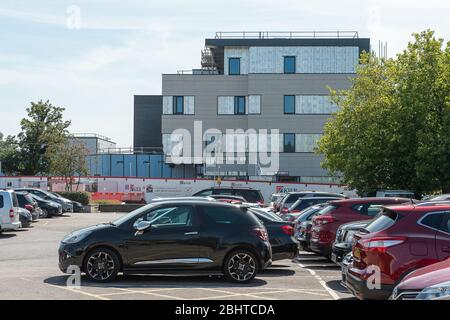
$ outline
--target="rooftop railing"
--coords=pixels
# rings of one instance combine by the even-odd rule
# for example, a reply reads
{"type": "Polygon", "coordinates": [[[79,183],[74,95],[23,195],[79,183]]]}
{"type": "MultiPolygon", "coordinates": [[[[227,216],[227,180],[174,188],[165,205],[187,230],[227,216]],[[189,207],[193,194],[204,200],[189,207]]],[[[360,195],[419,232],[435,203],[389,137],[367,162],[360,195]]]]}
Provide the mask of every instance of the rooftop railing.
{"type": "Polygon", "coordinates": [[[100,135],[95,133],[72,133],[71,135],[75,138],[96,138],[110,142],[112,141],[111,139],[105,136],[100,135]]]}
{"type": "Polygon", "coordinates": [[[331,38],[343,39],[346,38],[359,38],[359,35],[357,31],[229,31],[227,32],[216,32],[215,37],[217,39],[308,39],[331,38]]]}

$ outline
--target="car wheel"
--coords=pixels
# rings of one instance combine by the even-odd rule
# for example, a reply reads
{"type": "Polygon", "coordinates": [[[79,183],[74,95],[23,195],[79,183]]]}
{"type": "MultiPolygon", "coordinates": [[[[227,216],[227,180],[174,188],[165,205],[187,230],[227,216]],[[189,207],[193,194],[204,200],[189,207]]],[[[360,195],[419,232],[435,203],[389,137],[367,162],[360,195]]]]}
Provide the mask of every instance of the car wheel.
{"type": "Polygon", "coordinates": [[[240,283],[245,283],[250,281],[257,275],[258,269],[257,261],[254,255],[250,252],[241,248],[230,253],[225,260],[224,265],[224,274],[230,281],[240,283]]]}
{"type": "Polygon", "coordinates": [[[49,216],[48,211],[46,209],[42,209],[42,211],[40,215],[41,218],[48,218],[49,216]]]}
{"type": "Polygon", "coordinates": [[[116,253],[109,249],[105,248],[99,248],[92,251],[86,256],[83,267],[85,272],[89,279],[95,282],[109,282],[115,279],[119,271],[119,265],[120,263],[116,253]]]}

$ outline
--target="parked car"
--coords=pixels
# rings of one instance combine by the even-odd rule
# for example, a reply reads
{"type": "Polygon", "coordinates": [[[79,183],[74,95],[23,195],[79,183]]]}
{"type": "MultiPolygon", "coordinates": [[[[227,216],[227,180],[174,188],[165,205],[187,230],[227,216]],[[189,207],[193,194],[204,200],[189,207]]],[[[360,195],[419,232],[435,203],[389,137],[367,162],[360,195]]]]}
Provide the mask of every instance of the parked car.
{"type": "Polygon", "coordinates": [[[294,237],[294,229],[293,224],[282,220],[277,214],[265,211],[258,208],[248,208],[249,212],[253,213],[264,225],[268,233],[269,241],[272,247],[272,259],[273,261],[285,259],[293,259],[297,254],[299,249],[298,242],[294,237]]]}
{"type": "Polygon", "coordinates": [[[312,197],[314,198],[307,197],[306,197],[298,199],[288,210],[287,213],[281,215],[284,221],[293,221],[300,215],[303,210],[308,208],[317,204],[326,203],[333,200],[339,200],[343,198],[329,197],[312,197]]]}
{"type": "Polygon", "coordinates": [[[300,226],[303,222],[308,221],[310,221],[314,215],[315,214],[328,205],[327,203],[321,203],[316,205],[315,205],[305,209],[301,211],[294,221],[294,235],[297,239],[298,234],[300,230],[300,226]]]}
{"type": "Polygon", "coordinates": [[[345,255],[340,264],[341,268],[341,285],[346,288],[346,281],[349,267],[353,261],[353,257],[351,252],[346,255],[345,255]]]}
{"type": "Polygon", "coordinates": [[[19,215],[19,219],[21,223],[21,227],[24,228],[28,228],[31,224],[33,220],[33,218],[30,212],[26,209],[19,207],[17,208],[19,215]]]}
{"type": "Polygon", "coordinates": [[[441,299],[450,299],[450,258],[445,260],[416,270],[407,275],[394,289],[390,299],[395,300],[405,300],[418,299],[422,300],[441,299]]]}
{"type": "Polygon", "coordinates": [[[330,197],[341,198],[343,199],[348,198],[344,195],[340,194],[323,192],[309,191],[303,191],[299,192],[289,192],[283,199],[280,204],[280,213],[283,214],[288,213],[290,207],[300,198],[309,197],[307,198],[318,197],[330,197]]]}
{"type": "Polygon", "coordinates": [[[428,201],[449,201],[450,199],[450,194],[440,194],[442,195],[437,195],[429,197],[427,200],[428,201]]]}
{"type": "Polygon", "coordinates": [[[37,203],[42,212],[40,217],[44,218],[48,218],[54,216],[63,214],[62,213],[62,206],[58,203],[51,201],[45,200],[36,195],[32,194],[30,194],[31,196],[37,203]]]}
{"type": "Polygon", "coordinates": [[[91,281],[106,282],[114,280],[119,272],[126,274],[135,273],[154,273],[223,274],[232,282],[245,283],[251,281],[258,272],[269,266],[272,260],[272,254],[266,228],[253,214],[248,213],[246,208],[218,202],[198,201],[179,201],[175,202],[158,202],[144,206],[110,223],[94,226],[73,232],[62,239],[59,251],[59,267],[65,273],[69,265],[79,266],[91,281]]]}
{"type": "Polygon", "coordinates": [[[32,220],[34,221],[38,220],[42,213],[42,211],[39,207],[37,202],[33,199],[31,195],[25,192],[16,192],[17,200],[18,198],[19,207],[27,210],[30,212],[32,216],[32,220]]]}
{"type": "Polygon", "coordinates": [[[270,202],[269,205],[271,208],[275,208],[278,203],[285,197],[286,193],[273,193],[270,198],[270,202]]]}
{"type": "Polygon", "coordinates": [[[261,190],[256,190],[251,188],[233,187],[214,187],[212,188],[204,189],[194,194],[193,196],[199,196],[222,195],[234,195],[242,197],[247,201],[245,202],[264,204],[264,199],[260,191],[261,190]]]}
{"type": "Polygon", "coordinates": [[[414,192],[406,190],[378,190],[375,195],[375,197],[385,197],[404,198],[415,199],[415,195],[414,192]]]}
{"type": "Polygon", "coordinates": [[[59,197],[58,197],[47,191],[35,188],[18,188],[14,191],[28,192],[41,198],[45,200],[55,202],[61,205],[62,209],[62,213],[69,212],[73,212],[73,206],[71,201],[67,199],[59,197]]]}
{"type": "Polygon", "coordinates": [[[415,270],[443,260],[450,256],[450,205],[426,205],[404,204],[383,208],[382,214],[354,236],[354,242],[352,254],[354,259],[348,270],[347,286],[354,295],[361,299],[387,299],[391,294],[395,286],[406,276],[415,270]],[[380,275],[380,289],[373,288],[369,290],[367,286],[367,279],[373,272],[375,266],[380,275]]]}
{"type": "Polygon", "coordinates": [[[53,192],[48,192],[58,198],[63,200],[63,201],[72,203],[73,211],[71,212],[79,213],[84,211],[84,206],[79,202],[68,199],[64,197],[57,193],[53,192]]]}
{"type": "MultiPolygon", "coordinates": [[[[311,240],[311,235],[312,221],[308,220],[303,222],[299,224],[299,230],[298,234],[296,238],[299,242],[300,251],[301,250],[311,252],[310,244],[311,240]]],[[[317,214],[316,212],[315,215],[317,214]]]]}
{"type": "Polygon", "coordinates": [[[353,199],[349,199],[333,201],[329,202],[329,206],[320,211],[320,213],[312,219],[312,227],[310,248],[313,251],[331,259],[332,244],[335,240],[338,227],[343,224],[354,221],[373,218],[379,211],[379,205],[396,204],[410,202],[410,199],[402,198],[355,198],[353,199]]]}
{"type": "Polygon", "coordinates": [[[10,190],[0,190],[0,233],[4,232],[2,231],[15,230],[21,228],[21,224],[18,209],[19,205],[18,202],[17,197],[14,191],[10,190]]]}

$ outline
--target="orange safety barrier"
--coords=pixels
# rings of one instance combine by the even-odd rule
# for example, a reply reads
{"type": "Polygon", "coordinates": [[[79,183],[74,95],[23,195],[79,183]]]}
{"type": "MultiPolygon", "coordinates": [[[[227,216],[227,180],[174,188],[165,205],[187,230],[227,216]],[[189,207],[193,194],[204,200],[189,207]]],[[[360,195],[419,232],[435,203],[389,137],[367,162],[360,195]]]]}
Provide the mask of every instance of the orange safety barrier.
{"type": "Polygon", "coordinates": [[[91,193],[91,200],[95,201],[102,200],[110,200],[124,202],[130,201],[137,202],[141,201],[144,197],[144,193],[142,192],[131,192],[127,193],[117,192],[95,192],[91,193]]]}

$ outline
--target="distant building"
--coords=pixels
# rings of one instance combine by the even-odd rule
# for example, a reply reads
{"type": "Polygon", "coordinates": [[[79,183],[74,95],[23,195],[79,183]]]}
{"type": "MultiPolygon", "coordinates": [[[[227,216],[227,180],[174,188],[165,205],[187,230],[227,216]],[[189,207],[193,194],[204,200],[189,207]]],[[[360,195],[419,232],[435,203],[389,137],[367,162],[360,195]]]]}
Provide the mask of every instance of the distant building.
{"type": "Polygon", "coordinates": [[[109,138],[98,134],[92,133],[76,133],[70,138],[81,143],[85,145],[85,147],[89,150],[89,154],[107,153],[111,150],[116,149],[116,143],[109,138]]]}

